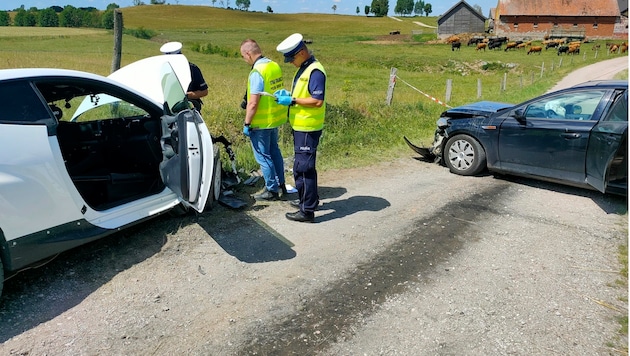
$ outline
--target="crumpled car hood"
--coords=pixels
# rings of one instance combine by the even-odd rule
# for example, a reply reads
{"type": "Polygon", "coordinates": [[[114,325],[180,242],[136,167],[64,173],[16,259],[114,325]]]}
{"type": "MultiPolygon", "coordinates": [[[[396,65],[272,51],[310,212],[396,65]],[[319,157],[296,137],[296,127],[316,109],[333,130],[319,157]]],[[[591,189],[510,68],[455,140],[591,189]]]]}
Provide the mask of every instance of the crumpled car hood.
{"type": "Polygon", "coordinates": [[[459,117],[488,116],[501,110],[515,106],[512,104],[499,102],[485,101],[481,101],[452,108],[442,113],[441,117],[459,117]]]}

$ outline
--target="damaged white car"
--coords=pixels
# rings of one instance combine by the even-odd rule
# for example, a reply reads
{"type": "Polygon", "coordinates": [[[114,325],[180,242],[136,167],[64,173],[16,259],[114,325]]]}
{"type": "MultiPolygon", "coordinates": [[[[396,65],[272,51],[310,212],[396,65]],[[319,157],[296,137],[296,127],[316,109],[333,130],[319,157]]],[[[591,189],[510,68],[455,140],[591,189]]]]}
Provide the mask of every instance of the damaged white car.
{"type": "Polygon", "coordinates": [[[6,102],[0,113],[0,286],[0,295],[5,277],[66,250],[113,233],[134,224],[174,209],[181,212],[190,208],[200,212],[220,196],[221,166],[217,149],[213,144],[211,135],[200,114],[188,103],[184,89],[190,81],[189,63],[184,55],[167,55],[147,58],[122,68],[107,78],[84,72],[56,69],[14,69],[0,70],[0,93],[6,102]]]}

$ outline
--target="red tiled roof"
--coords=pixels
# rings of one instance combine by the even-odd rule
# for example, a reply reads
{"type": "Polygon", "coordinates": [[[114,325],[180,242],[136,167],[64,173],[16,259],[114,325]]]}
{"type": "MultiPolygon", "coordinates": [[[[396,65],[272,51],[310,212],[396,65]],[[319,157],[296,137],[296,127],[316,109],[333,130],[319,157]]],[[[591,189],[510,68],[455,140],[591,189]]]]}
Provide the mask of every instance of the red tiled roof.
{"type": "Polygon", "coordinates": [[[619,8],[616,0],[499,0],[497,10],[496,17],[508,15],[559,16],[620,16],[619,8]]]}

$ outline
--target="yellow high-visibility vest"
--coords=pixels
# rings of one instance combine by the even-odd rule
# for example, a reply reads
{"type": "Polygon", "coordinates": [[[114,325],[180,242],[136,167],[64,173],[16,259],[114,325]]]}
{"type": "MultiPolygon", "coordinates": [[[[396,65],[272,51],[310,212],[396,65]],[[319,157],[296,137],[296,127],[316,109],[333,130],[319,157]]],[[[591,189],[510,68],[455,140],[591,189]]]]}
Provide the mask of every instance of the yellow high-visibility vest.
{"type": "MultiPolygon", "coordinates": [[[[275,99],[271,96],[261,95],[257,110],[252,119],[251,127],[260,129],[273,128],[280,126],[287,121],[287,115],[286,108],[276,103],[275,99]]],[[[262,76],[264,85],[264,91],[268,93],[273,93],[283,87],[283,80],[281,68],[276,62],[270,61],[261,63],[258,61],[254,66],[250,73],[257,72],[262,76]]],[[[250,101],[251,91],[249,82],[248,80],[247,95],[247,100],[250,101]]]]}
{"type": "MultiPolygon", "coordinates": [[[[289,108],[289,121],[293,129],[297,131],[303,131],[308,132],[322,130],[324,125],[324,121],[326,106],[325,100],[321,107],[306,107],[297,104],[289,108]]],[[[322,65],[317,60],[308,66],[297,80],[293,89],[292,87],[292,98],[306,98],[310,97],[308,90],[308,85],[311,73],[316,69],[327,75],[322,65]]]]}

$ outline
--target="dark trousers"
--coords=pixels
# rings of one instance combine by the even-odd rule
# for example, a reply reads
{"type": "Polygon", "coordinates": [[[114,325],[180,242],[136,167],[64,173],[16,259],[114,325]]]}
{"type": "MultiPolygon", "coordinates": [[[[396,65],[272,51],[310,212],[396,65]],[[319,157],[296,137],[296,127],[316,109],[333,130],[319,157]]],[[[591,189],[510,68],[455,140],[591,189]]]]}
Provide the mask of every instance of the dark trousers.
{"type": "Polygon", "coordinates": [[[293,171],[296,188],[298,192],[300,203],[300,211],[311,217],[319,204],[319,198],[317,186],[316,153],[322,130],[310,132],[294,131],[293,135],[294,139],[294,151],[295,155],[293,171]]]}

